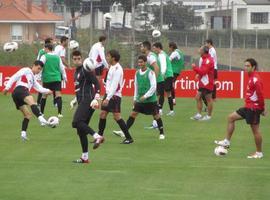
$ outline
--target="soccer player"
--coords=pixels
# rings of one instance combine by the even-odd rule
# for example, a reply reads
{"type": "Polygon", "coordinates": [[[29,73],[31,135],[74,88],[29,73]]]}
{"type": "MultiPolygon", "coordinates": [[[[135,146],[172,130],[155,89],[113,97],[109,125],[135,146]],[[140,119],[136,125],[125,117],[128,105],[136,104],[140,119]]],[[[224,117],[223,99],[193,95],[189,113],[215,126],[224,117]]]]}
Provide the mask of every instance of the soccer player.
{"type": "MultiPolygon", "coordinates": [[[[135,80],[134,85],[134,105],[133,110],[130,115],[126,123],[128,129],[132,126],[138,114],[141,113],[147,115],[152,115],[153,117],[157,122],[160,133],[159,139],[165,139],[165,137],[163,129],[163,123],[159,113],[159,109],[157,104],[156,87],[157,84],[155,74],[151,69],[147,67],[147,57],[144,55],[142,55],[138,57],[138,66],[141,68],[136,72],[134,80],[135,80]]],[[[124,135],[122,131],[113,131],[113,133],[119,136],[124,137],[124,135]]]]}
{"type": "Polygon", "coordinates": [[[122,67],[119,63],[120,59],[120,55],[118,51],[116,50],[110,50],[107,54],[106,58],[110,66],[109,69],[105,86],[105,89],[106,93],[102,102],[99,123],[99,135],[103,136],[106,125],[106,119],[109,112],[112,112],[114,119],[118,124],[120,128],[123,132],[125,136],[125,140],[121,143],[125,144],[129,144],[134,142],[129,132],[126,124],[122,118],[121,115],[121,102],[123,82],[123,71],[122,67]]]}
{"type": "Polygon", "coordinates": [[[68,45],[68,37],[64,36],[62,36],[60,40],[61,44],[57,45],[54,50],[54,54],[60,57],[60,58],[62,62],[66,68],[71,68],[68,66],[68,62],[66,60],[66,49],[68,45]]]}
{"type": "Polygon", "coordinates": [[[262,147],[262,137],[260,131],[260,115],[266,116],[266,112],[263,92],[263,84],[257,72],[258,70],[258,65],[255,59],[250,58],[245,61],[245,69],[248,73],[249,79],[247,86],[245,98],[245,106],[232,113],[228,116],[227,131],[225,139],[220,141],[215,141],[215,143],[221,146],[229,148],[230,144],[230,141],[235,129],[235,121],[241,120],[245,119],[247,124],[249,124],[253,133],[256,147],[256,152],[248,156],[247,158],[263,158],[262,147]]]}
{"type": "MultiPolygon", "coordinates": [[[[61,60],[60,60],[59,56],[55,55],[53,52],[53,47],[50,43],[45,45],[45,50],[47,53],[43,55],[40,59],[44,64],[44,67],[42,71],[42,78],[43,86],[53,91],[55,91],[55,100],[57,105],[58,113],[58,117],[63,117],[62,112],[62,107],[61,86],[61,80],[67,81],[67,78],[65,70],[61,60]]],[[[40,103],[41,111],[44,115],[44,111],[46,103],[47,95],[43,95],[40,103]]]]}
{"type": "Polygon", "coordinates": [[[16,84],[15,88],[12,93],[12,97],[17,109],[21,111],[23,115],[23,118],[21,132],[21,136],[22,140],[28,140],[27,135],[27,131],[28,125],[31,115],[31,114],[28,109],[27,105],[30,106],[32,112],[38,119],[42,126],[47,125],[47,121],[42,115],[32,95],[30,95],[30,91],[33,86],[38,92],[40,92],[46,94],[51,94],[52,92],[48,89],[42,87],[36,80],[35,75],[41,72],[41,71],[43,67],[43,63],[40,61],[35,61],[32,67],[30,68],[23,68],[21,69],[12,76],[7,83],[3,92],[5,96],[7,93],[15,82],[16,82],[16,84]]]}
{"type": "MultiPolygon", "coordinates": [[[[45,48],[41,48],[43,49],[40,49],[38,53],[37,60],[40,60],[41,56],[45,54],[46,54],[45,48]]],[[[52,44],[53,46],[53,39],[51,38],[46,38],[44,41],[44,47],[47,44],[52,44]]],[[[41,83],[41,80],[42,72],[38,73],[40,74],[34,75],[36,76],[36,80],[41,83]]],[[[39,106],[41,101],[42,95],[42,93],[38,93],[37,103],[39,106]]],[[[53,94],[53,104],[56,104],[55,99],[55,94],[53,94]]]]}
{"type": "Polygon", "coordinates": [[[100,93],[100,86],[98,81],[94,73],[95,72],[90,72],[85,70],[82,65],[83,62],[81,52],[76,50],[72,54],[72,58],[74,65],[76,68],[74,76],[76,98],[78,106],[74,114],[72,123],[72,127],[77,129],[77,133],[80,139],[81,146],[82,150],[82,155],[80,159],[73,161],[76,163],[89,163],[88,152],[88,140],[87,136],[88,134],[92,135],[95,140],[93,148],[96,149],[104,140],[104,138],[96,133],[93,129],[88,126],[95,109],[90,106],[93,99],[100,99],[99,91],[100,93]]]}
{"type": "Polygon", "coordinates": [[[96,66],[95,73],[99,80],[102,75],[103,71],[104,68],[108,68],[108,64],[106,60],[104,46],[106,41],[106,37],[104,36],[100,36],[99,38],[99,42],[95,43],[91,48],[90,52],[89,53],[89,58],[90,58],[95,62],[96,66]]]}
{"type": "Polygon", "coordinates": [[[173,85],[172,92],[173,104],[176,105],[175,94],[175,82],[177,79],[177,78],[181,72],[184,68],[184,56],[183,52],[178,49],[176,43],[174,42],[170,42],[169,45],[170,59],[172,66],[174,78],[173,76],[173,85]]]}
{"type": "Polygon", "coordinates": [[[209,53],[209,48],[206,46],[202,46],[199,50],[199,52],[201,56],[201,66],[196,66],[193,62],[192,67],[194,71],[195,71],[199,78],[199,88],[195,98],[197,103],[197,114],[192,117],[191,118],[191,119],[198,120],[204,120],[202,121],[210,120],[212,115],[213,103],[212,95],[214,84],[214,63],[213,59],[209,53]],[[202,99],[203,95],[206,98],[207,102],[207,110],[208,114],[203,117],[202,116],[201,114],[202,110],[202,99]]]}
{"type": "Polygon", "coordinates": [[[167,112],[167,116],[172,116],[176,113],[174,113],[173,104],[172,89],[173,91],[173,72],[171,62],[168,55],[163,50],[162,44],[159,42],[157,42],[153,44],[153,50],[158,56],[159,61],[161,70],[162,69],[167,69],[165,70],[164,81],[164,88],[163,93],[161,90],[161,92],[159,100],[159,104],[160,114],[162,114],[162,110],[164,102],[164,92],[165,90],[168,100],[168,102],[170,110],[168,114],[167,112]]]}

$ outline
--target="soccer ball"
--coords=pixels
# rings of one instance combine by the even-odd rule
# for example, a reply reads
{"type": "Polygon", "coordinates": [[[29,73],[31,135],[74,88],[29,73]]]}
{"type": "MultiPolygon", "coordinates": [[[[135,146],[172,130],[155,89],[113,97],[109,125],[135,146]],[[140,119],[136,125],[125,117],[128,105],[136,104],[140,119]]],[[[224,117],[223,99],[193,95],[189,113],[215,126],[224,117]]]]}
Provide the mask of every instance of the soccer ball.
{"type": "Polygon", "coordinates": [[[69,48],[74,50],[75,49],[79,48],[79,43],[75,40],[71,40],[69,43],[69,48]]]}
{"type": "Polygon", "coordinates": [[[161,36],[161,32],[158,30],[153,30],[152,35],[152,37],[156,38],[161,36]]]}
{"type": "Polygon", "coordinates": [[[8,42],[4,44],[3,49],[5,52],[12,52],[18,49],[18,43],[14,42],[8,42]]]}
{"type": "Polygon", "coordinates": [[[156,120],[153,120],[152,125],[153,128],[158,128],[158,125],[156,120]]]}
{"type": "Polygon", "coordinates": [[[223,156],[227,154],[228,152],[228,151],[225,147],[221,146],[217,146],[214,150],[215,155],[219,156],[223,156]]]}
{"type": "Polygon", "coordinates": [[[59,118],[55,116],[51,116],[48,120],[48,125],[52,128],[54,128],[58,126],[59,124],[59,118]]]}
{"type": "Polygon", "coordinates": [[[91,101],[93,102],[90,103],[90,106],[94,109],[98,109],[99,107],[99,102],[95,99],[91,101]]]}
{"type": "Polygon", "coordinates": [[[93,71],[95,68],[95,64],[94,60],[90,58],[86,58],[83,63],[83,68],[87,71],[93,71]]]}

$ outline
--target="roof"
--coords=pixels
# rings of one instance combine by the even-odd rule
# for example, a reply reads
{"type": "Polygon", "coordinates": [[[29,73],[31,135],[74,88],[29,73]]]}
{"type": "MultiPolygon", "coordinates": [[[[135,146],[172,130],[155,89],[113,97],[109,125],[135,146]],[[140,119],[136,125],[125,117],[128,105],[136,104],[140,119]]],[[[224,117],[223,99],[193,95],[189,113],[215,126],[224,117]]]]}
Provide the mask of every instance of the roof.
{"type": "Polygon", "coordinates": [[[28,13],[27,9],[26,4],[24,0],[0,0],[0,14],[1,12],[0,18],[0,22],[12,22],[33,23],[54,23],[63,22],[63,18],[53,13],[48,11],[44,12],[41,7],[34,4],[32,4],[32,11],[28,13]]]}
{"type": "Polygon", "coordinates": [[[244,3],[245,1],[247,5],[270,5],[270,0],[244,0],[244,3]]]}

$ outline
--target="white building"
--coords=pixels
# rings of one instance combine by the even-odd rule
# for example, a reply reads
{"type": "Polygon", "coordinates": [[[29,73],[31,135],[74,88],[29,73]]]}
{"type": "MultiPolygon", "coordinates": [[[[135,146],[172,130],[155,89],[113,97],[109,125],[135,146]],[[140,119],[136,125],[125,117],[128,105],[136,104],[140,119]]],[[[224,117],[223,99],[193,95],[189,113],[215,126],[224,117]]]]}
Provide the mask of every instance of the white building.
{"type": "Polygon", "coordinates": [[[221,5],[213,8],[198,10],[197,9],[196,14],[202,16],[204,20],[204,24],[199,28],[204,29],[209,28],[218,30],[223,29],[230,28],[232,23],[234,30],[239,29],[251,29],[249,30],[258,29],[270,29],[270,0],[229,0],[223,0],[221,5]]]}

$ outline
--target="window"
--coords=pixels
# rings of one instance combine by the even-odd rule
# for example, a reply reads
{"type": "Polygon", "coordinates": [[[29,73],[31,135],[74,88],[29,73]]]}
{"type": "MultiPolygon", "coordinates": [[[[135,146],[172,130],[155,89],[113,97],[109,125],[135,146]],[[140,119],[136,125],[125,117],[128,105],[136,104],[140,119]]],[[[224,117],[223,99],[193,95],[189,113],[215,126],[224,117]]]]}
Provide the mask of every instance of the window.
{"type": "Polygon", "coordinates": [[[262,13],[251,13],[251,24],[268,24],[268,13],[266,12],[262,13]]]}
{"type": "Polygon", "coordinates": [[[16,25],[12,25],[11,35],[12,37],[12,41],[22,41],[23,31],[23,27],[22,25],[14,24],[16,25]]]}

